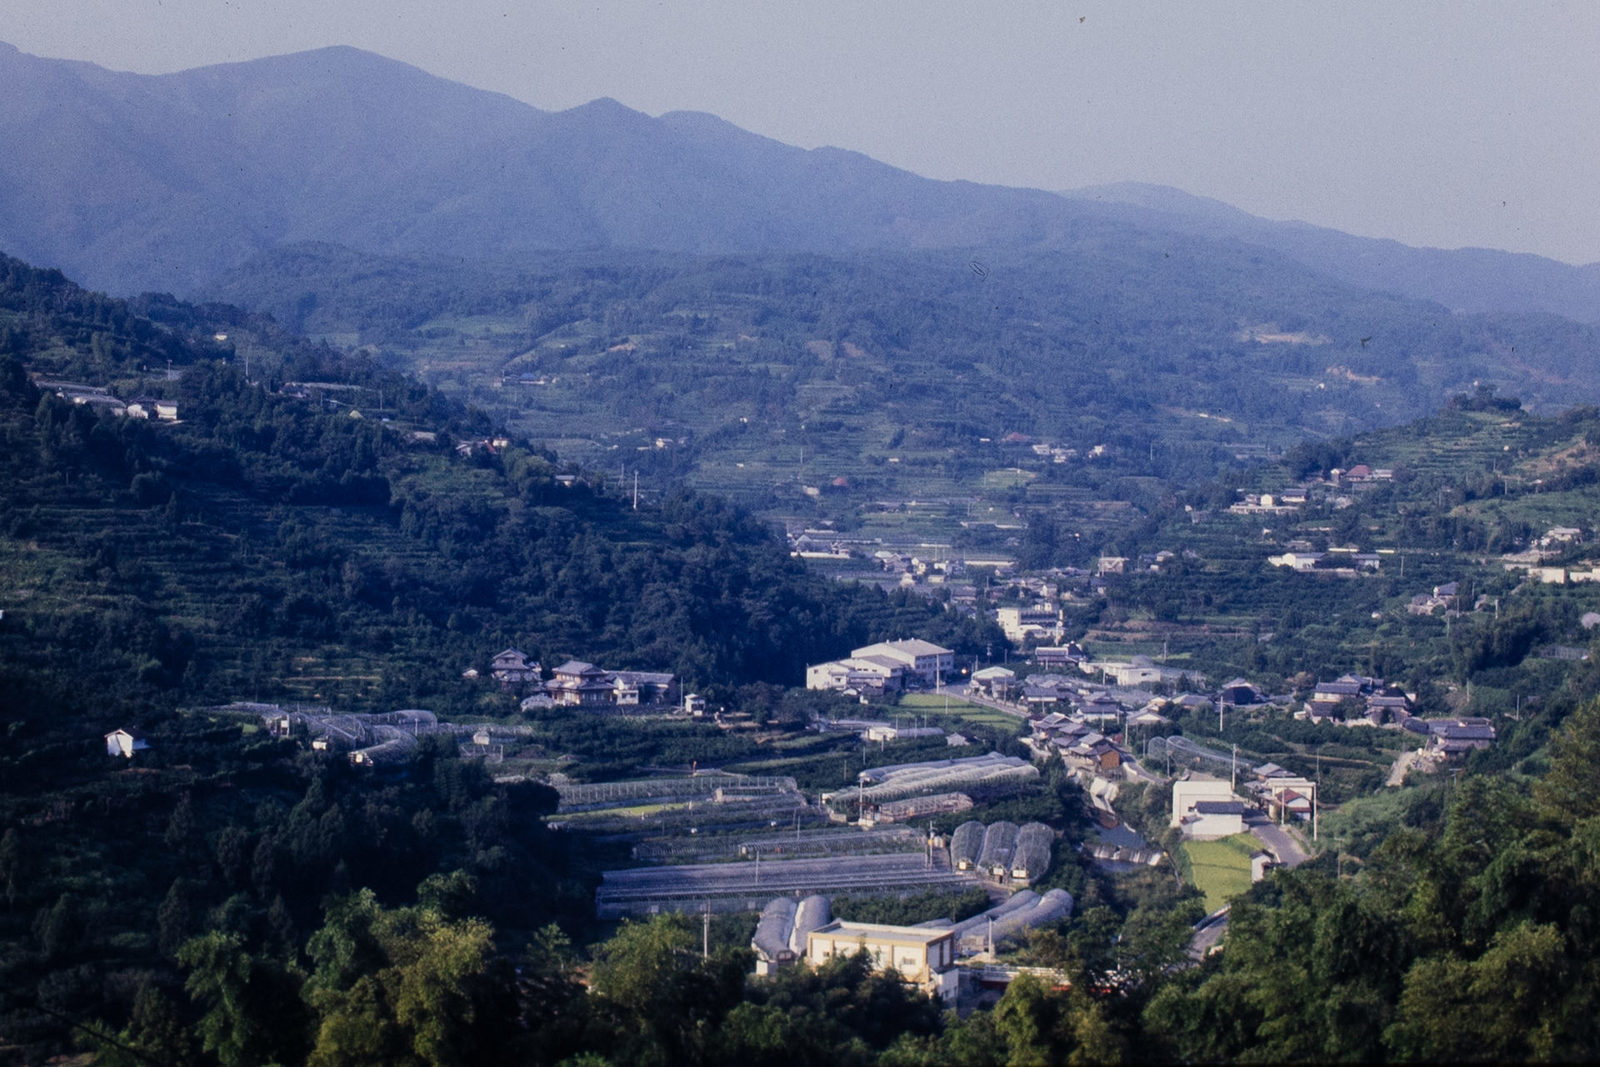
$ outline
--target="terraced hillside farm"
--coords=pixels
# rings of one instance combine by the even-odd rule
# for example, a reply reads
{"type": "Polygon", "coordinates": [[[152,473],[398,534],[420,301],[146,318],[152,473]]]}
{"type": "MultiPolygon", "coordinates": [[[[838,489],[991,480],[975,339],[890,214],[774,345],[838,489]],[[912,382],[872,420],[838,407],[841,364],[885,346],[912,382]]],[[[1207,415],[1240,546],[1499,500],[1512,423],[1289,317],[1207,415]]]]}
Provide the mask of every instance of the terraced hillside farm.
{"type": "MultiPolygon", "coordinates": [[[[1511,372],[1492,355],[1513,336],[1527,362],[1511,388],[1549,404],[1600,396],[1580,368],[1599,345],[1591,334],[1464,318],[1441,324],[1433,307],[1353,291],[1337,293],[1295,266],[1229,252],[1227,268],[1198,264],[1163,242],[1087,240],[1070,254],[994,253],[975,274],[965,255],[735,256],[676,261],[643,254],[552,256],[539,265],[459,270],[457,265],[305,247],[264,256],[223,283],[218,292],[283,314],[315,335],[360,339],[559,453],[652,494],[681,478],[776,518],[866,520],[889,504],[967,499],[979,507],[1052,513],[1087,535],[1126,531],[1139,514],[1106,505],[1159,500],[1161,484],[1193,484],[1303,439],[1354,432],[1427,414],[1478,380],[1503,381],[1511,372]],[[1274,329],[1273,318],[1298,320],[1303,330],[1274,329]]],[[[930,540],[1005,537],[952,514],[930,540]]]]}

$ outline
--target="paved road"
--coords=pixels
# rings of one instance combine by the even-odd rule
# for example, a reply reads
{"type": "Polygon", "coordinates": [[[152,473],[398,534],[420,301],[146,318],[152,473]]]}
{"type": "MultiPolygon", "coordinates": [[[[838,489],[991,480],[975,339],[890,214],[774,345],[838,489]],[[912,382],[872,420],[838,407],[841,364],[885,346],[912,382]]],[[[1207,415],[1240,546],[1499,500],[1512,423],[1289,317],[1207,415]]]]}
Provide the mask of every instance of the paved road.
{"type": "Polygon", "coordinates": [[[1228,928],[1228,919],[1227,908],[1219,913],[1208,916],[1194,927],[1194,933],[1188,948],[1188,956],[1196,962],[1203,960],[1218,944],[1226,933],[1228,928]]]}
{"type": "Polygon", "coordinates": [[[1122,764],[1123,771],[1135,781],[1160,782],[1165,780],[1161,774],[1151,772],[1143,767],[1138,758],[1130,758],[1122,764]]]}
{"type": "Polygon", "coordinates": [[[1250,832],[1278,857],[1284,866],[1290,868],[1297,866],[1308,858],[1308,853],[1288,830],[1280,828],[1264,815],[1257,814],[1247,817],[1246,821],[1250,832]]]}

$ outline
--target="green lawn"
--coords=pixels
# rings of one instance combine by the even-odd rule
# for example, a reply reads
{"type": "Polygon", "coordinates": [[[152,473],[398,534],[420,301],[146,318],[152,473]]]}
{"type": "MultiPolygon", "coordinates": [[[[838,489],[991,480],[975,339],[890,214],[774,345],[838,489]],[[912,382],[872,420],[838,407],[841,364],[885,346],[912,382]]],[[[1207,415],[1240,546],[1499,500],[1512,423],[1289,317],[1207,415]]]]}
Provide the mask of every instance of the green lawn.
{"type": "Polygon", "coordinates": [[[950,717],[1019,734],[1022,730],[1023,720],[1016,716],[982,705],[972,703],[942,694],[926,693],[913,693],[902,696],[898,706],[903,709],[912,709],[920,713],[941,716],[947,713],[950,717]]]}
{"type": "Polygon", "coordinates": [[[1262,847],[1252,835],[1242,834],[1210,842],[1186,841],[1182,847],[1187,856],[1194,884],[1204,893],[1208,913],[1214,912],[1249,889],[1251,884],[1250,855],[1262,847]]]}

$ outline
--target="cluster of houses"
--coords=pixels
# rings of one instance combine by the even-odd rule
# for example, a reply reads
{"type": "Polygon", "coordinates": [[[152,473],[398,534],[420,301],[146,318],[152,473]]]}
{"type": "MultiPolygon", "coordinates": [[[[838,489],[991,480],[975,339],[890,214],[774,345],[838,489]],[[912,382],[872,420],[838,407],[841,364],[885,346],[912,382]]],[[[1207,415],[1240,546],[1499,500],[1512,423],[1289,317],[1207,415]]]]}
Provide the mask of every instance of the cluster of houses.
{"type": "Polygon", "coordinates": [[[1308,492],[1302,488],[1284,490],[1279,493],[1245,494],[1243,500],[1230,506],[1227,511],[1234,514],[1278,514],[1294,512],[1307,503],[1308,492]]]}
{"type": "Polygon", "coordinates": [[[1068,766],[1100,778],[1117,779],[1123,776],[1123,765],[1130,757],[1127,750],[1112,738],[1131,728],[1156,728],[1171,721],[1156,709],[1169,703],[1154,699],[1136,710],[1125,705],[1105,690],[1060,676],[1035,675],[1024,689],[1024,700],[1029,690],[1052,693],[1052,701],[1029,702],[1037,708],[1047,706],[1052,709],[1030,720],[1029,744],[1040,757],[1058,753],[1068,766]]]}
{"type": "Polygon", "coordinates": [[[89,407],[97,412],[123,417],[171,422],[178,422],[178,404],[174,401],[144,396],[125,401],[111,394],[108,388],[64,381],[55,381],[35,378],[35,383],[41,390],[76,404],[89,407]]]}
{"type": "Polygon", "coordinates": [[[1016,671],[1004,666],[993,666],[975,671],[968,683],[968,693],[994,701],[1020,704],[1032,710],[1051,707],[1093,694],[1108,700],[1102,691],[1106,685],[1126,688],[1204,682],[1203,676],[1158,664],[1148,657],[1137,655],[1126,661],[1092,659],[1075,642],[1033,649],[1033,662],[1046,670],[1020,680],[1016,671]],[[1078,676],[1052,673],[1060,669],[1076,669],[1078,676]],[[1098,686],[1086,682],[1083,676],[1098,677],[1102,684],[1098,686]]]}
{"type": "MultiPolygon", "coordinates": [[[[489,675],[507,692],[536,691],[521,702],[524,711],[553,706],[597,708],[618,707],[656,707],[675,703],[675,676],[671,673],[604,669],[585,661],[570,660],[555,668],[551,678],[545,680],[542,666],[515,648],[509,648],[493,656],[489,666],[489,675]]],[[[464,677],[477,678],[476,668],[464,672],[464,677]]]]}
{"type": "Polygon", "coordinates": [[[1482,717],[1454,717],[1425,719],[1411,718],[1402,723],[1402,728],[1411,733],[1419,735],[1422,741],[1421,752],[1437,759],[1447,759],[1463,756],[1471,752],[1492,747],[1496,737],[1495,729],[1490,720],[1482,717]]]}
{"type": "MultiPolygon", "coordinates": [[[[1347,469],[1333,468],[1325,478],[1318,478],[1271,493],[1241,493],[1243,499],[1227,508],[1230,513],[1247,515],[1264,514],[1283,514],[1297,511],[1319,494],[1325,499],[1329,493],[1336,494],[1340,491],[1361,493],[1393,480],[1394,470],[1386,468],[1374,468],[1366,464],[1357,464],[1347,469]]],[[[1335,507],[1346,506],[1353,502],[1350,498],[1335,495],[1331,501],[1335,507]]]]}
{"type": "Polygon", "coordinates": [[[1053,712],[1030,724],[1030,741],[1035,751],[1045,754],[1058,753],[1069,767],[1086,772],[1096,777],[1115,780],[1124,776],[1123,764],[1129,757],[1125,749],[1084,719],[1060,712],[1053,712]]]}
{"type": "Polygon", "coordinates": [[[1347,673],[1332,681],[1316,683],[1301,712],[1301,716],[1316,721],[1330,721],[1337,724],[1399,727],[1412,717],[1412,701],[1404,691],[1377,678],[1347,673]]]}
{"type": "Polygon", "coordinates": [[[1459,593],[1459,584],[1453,581],[1434,587],[1430,593],[1422,593],[1412,596],[1407,606],[1408,613],[1415,615],[1431,615],[1441,608],[1448,612],[1456,612],[1456,603],[1459,593]]]}
{"type": "MultiPolygon", "coordinates": [[[[1102,556],[1097,559],[1096,575],[1101,578],[1113,575],[1120,575],[1136,573],[1159,573],[1170,563],[1179,558],[1177,553],[1170,550],[1160,550],[1153,553],[1143,553],[1136,557],[1102,556]]],[[[1194,553],[1186,551],[1184,556],[1194,559],[1194,553]]],[[[1098,589],[1104,588],[1103,583],[1098,589]]]]}
{"type": "Polygon", "coordinates": [[[1530,581],[1546,584],[1563,584],[1600,581],[1600,561],[1590,560],[1573,565],[1546,565],[1546,560],[1553,556],[1557,556],[1584,541],[1583,531],[1577,527],[1554,526],[1538,538],[1526,551],[1506,554],[1500,558],[1505,571],[1524,571],[1530,581]]]}
{"type": "MultiPolygon", "coordinates": [[[[1207,778],[1187,778],[1173,782],[1170,827],[1179,830],[1183,837],[1194,840],[1213,840],[1245,832],[1245,818],[1251,810],[1260,810],[1280,822],[1314,819],[1317,783],[1294,774],[1275,764],[1269,763],[1246,770],[1250,780],[1238,786],[1232,781],[1207,778]]],[[[1260,873],[1252,856],[1253,880],[1259,880],[1260,873]]]]}
{"type": "MultiPolygon", "coordinates": [[[[1300,709],[1295,713],[1297,718],[1348,726],[1365,726],[1401,729],[1420,736],[1423,740],[1423,751],[1439,758],[1458,757],[1471,750],[1491,747],[1495,739],[1495,730],[1489,719],[1476,717],[1419,718],[1413,714],[1414,701],[1411,695],[1379,678],[1348,673],[1332,681],[1318,682],[1300,709]]],[[[1240,678],[1223,686],[1221,699],[1226,703],[1239,706],[1263,703],[1270,699],[1240,678]]]]}
{"type": "MultiPolygon", "coordinates": [[[[1029,445],[1031,452],[1042,459],[1047,459],[1056,464],[1064,464],[1078,457],[1078,450],[1056,445],[1046,442],[1036,442],[1029,445]]],[[[1103,454],[1103,446],[1099,446],[1102,450],[1095,455],[1103,454]]]]}
{"type": "Polygon", "coordinates": [[[924,640],[911,639],[876,643],[853,650],[849,658],[807,666],[805,687],[810,690],[836,691],[851,696],[892,696],[908,689],[936,688],[954,671],[954,651],[924,640]]]}

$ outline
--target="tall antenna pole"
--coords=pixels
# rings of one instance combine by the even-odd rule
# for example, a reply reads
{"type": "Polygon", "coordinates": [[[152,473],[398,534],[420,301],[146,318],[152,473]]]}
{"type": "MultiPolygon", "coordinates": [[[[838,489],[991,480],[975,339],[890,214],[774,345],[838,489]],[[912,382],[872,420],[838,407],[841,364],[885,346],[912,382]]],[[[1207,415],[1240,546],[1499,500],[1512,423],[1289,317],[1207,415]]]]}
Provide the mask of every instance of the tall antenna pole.
{"type": "Polygon", "coordinates": [[[632,510],[638,511],[638,470],[635,471],[632,500],[632,510]]]}
{"type": "Polygon", "coordinates": [[[703,935],[703,959],[709,959],[709,929],[710,913],[709,900],[705,900],[703,935]]]}

